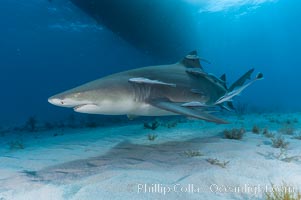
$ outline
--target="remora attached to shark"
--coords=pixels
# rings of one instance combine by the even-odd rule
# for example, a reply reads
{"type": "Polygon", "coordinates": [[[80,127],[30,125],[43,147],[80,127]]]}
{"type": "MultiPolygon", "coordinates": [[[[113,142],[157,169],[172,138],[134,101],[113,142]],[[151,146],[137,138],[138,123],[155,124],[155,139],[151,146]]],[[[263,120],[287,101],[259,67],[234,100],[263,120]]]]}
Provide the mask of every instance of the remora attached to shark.
{"type": "Polygon", "coordinates": [[[252,81],[245,85],[243,85],[250,76],[254,69],[252,69],[246,73],[230,87],[233,90],[229,90],[226,85],[225,74],[220,79],[211,74],[205,72],[202,67],[196,51],[193,51],[178,63],[167,65],[152,66],[135,69],[118,73],[104,77],[56,95],[49,98],[48,101],[52,104],[59,106],[72,108],[77,112],[94,114],[117,115],[141,116],[183,115],[188,117],[200,119],[220,124],[229,123],[211,114],[213,107],[227,108],[226,103],[231,103],[233,97],[240,94],[244,89],[256,81],[263,78],[261,73],[252,81]]]}

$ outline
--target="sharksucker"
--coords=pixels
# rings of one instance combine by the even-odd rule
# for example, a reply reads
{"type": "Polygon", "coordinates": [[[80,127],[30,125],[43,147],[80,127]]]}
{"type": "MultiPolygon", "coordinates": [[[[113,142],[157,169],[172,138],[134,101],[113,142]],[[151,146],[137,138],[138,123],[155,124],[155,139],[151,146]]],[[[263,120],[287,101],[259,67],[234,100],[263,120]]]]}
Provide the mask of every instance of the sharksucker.
{"type": "MultiPolygon", "coordinates": [[[[72,108],[77,112],[94,114],[117,115],[140,116],[182,115],[219,124],[229,123],[228,122],[213,115],[217,110],[214,108],[228,108],[224,104],[238,94],[255,81],[249,83],[233,91],[228,90],[225,82],[226,78],[224,74],[220,79],[213,75],[204,71],[200,63],[200,59],[197,55],[197,51],[193,51],[185,56],[181,61],[174,64],[144,67],[118,73],[107,76],[59,94],[53,96],[48,99],[49,102],[57,106],[72,108]]],[[[251,70],[233,84],[236,87],[240,85],[250,76],[251,70]]],[[[258,79],[263,77],[257,76],[258,79]]]]}
{"type": "Polygon", "coordinates": [[[251,79],[251,76],[255,69],[253,68],[248,71],[236,81],[230,86],[229,90],[231,91],[235,89],[237,87],[243,86],[247,79],[251,79]]]}
{"type": "Polygon", "coordinates": [[[215,103],[215,105],[217,105],[225,102],[232,101],[232,99],[236,96],[240,95],[241,92],[245,90],[245,89],[251,85],[256,81],[258,80],[262,80],[263,78],[263,74],[261,73],[259,73],[254,80],[253,80],[245,85],[242,86],[237,89],[234,90],[229,92],[223,96],[218,99],[215,103]]]}

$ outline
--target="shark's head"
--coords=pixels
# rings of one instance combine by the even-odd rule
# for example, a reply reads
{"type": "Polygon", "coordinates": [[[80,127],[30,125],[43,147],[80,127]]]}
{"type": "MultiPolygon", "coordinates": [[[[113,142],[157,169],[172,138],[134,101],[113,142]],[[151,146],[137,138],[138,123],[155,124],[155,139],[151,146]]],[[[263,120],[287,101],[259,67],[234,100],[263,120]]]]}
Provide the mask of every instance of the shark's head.
{"type": "Polygon", "coordinates": [[[89,96],[87,91],[83,92],[77,92],[67,91],[53,96],[48,99],[48,102],[54,105],[62,107],[70,107],[70,108],[79,106],[81,105],[90,104],[94,101],[87,99],[89,98],[83,98],[89,96]]]}
{"type": "Polygon", "coordinates": [[[125,87],[117,87],[112,84],[109,87],[106,82],[98,81],[100,82],[91,82],[75,88],[53,96],[48,99],[48,102],[54,105],[62,107],[73,108],[76,112],[96,114],[122,114],[126,113],[128,108],[132,106],[133,102],[131,97],[127,91],[125,87]]]}

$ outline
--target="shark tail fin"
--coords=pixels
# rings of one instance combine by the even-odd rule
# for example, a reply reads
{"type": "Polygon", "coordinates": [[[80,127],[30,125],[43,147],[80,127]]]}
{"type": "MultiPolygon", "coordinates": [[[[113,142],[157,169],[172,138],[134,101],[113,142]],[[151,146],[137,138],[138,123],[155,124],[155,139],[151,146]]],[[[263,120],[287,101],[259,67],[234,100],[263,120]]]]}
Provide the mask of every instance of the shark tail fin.
{"type": "Polygon", "coordinates": [[[253,68],[251,69],[244,74],[229,87],[229,91],[233,91],[236,87],[240,87],[240,86],[244,85],[245,82],[249,79],[251,79],[251,76],[255,69],[253,68]]]}
{"type": "Polygon", "coordinates": [[[261,72],[257,74],[256,79],[259,80],[263,80],[264,78],[263,74],[261,72]]]}

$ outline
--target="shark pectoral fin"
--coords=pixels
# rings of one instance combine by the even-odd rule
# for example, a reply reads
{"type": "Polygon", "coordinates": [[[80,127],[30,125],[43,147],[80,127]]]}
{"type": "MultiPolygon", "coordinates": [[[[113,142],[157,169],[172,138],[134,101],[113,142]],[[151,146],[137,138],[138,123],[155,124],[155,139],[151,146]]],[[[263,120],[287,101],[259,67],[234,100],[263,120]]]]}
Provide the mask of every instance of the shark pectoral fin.
{"type": "Polygon", "coordinates": [[[142,84],[157,85],[163,85],[167,86],[176,87],[176,84],[171,83],[167,83],[160,81],[156,80],[152,80],[147,78],[141,77],[137,77],[139,78],[130,78],[129,81],[131,83],[142,84]]]}
{"type": "Polygon", "coordinates": [[[189,117],[195,118],[207,121],[212,122],[219,124],[228,124],[228,122],[218,118],[210,114],[205,112],[199,111],[185,107],[182,106],[176,103],[172,102],[167,99],[154,99],[148,102],[150,104],[155,107],[171,112],[189,117]]]}

